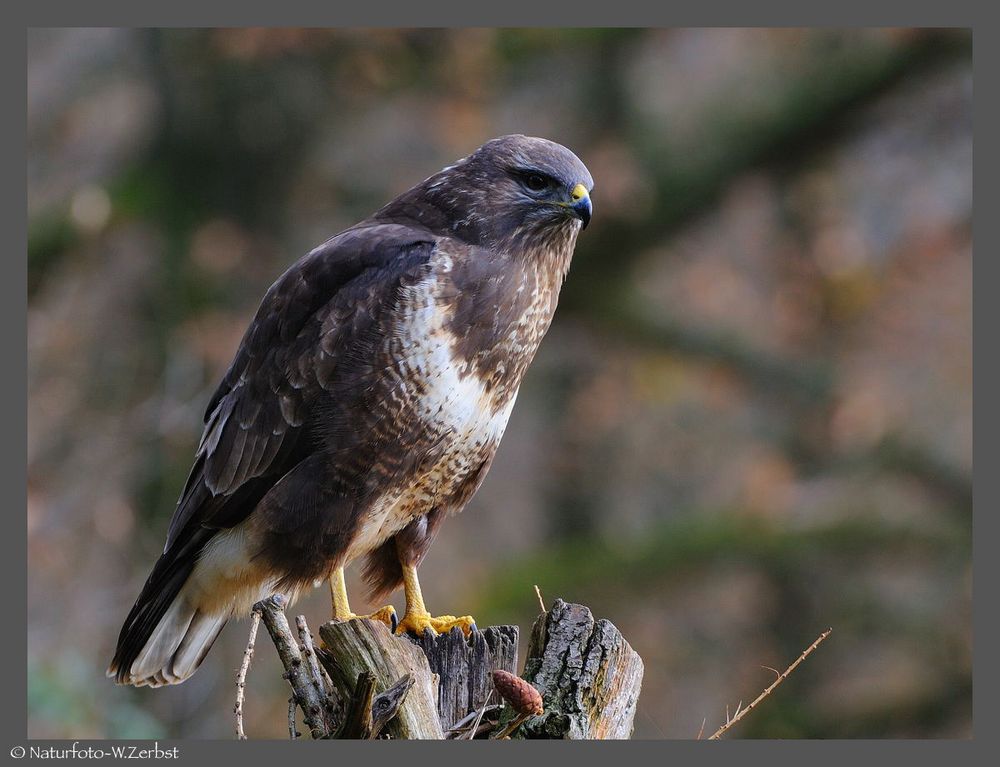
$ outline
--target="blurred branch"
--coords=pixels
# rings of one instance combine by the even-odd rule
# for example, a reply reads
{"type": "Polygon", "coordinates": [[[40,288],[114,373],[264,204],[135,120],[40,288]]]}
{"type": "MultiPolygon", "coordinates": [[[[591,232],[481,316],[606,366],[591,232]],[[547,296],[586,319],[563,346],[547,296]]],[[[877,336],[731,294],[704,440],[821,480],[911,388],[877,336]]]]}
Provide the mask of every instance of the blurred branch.
{"type": "MultiPolygon", "coordinates": [[[[596,320],[603,330],[640,347],[675,352],[730,368],[764,397],[796,410],[817,409],[819,417],[835,404],[838,388],[836,373],[832,363],[817,359],[787,358],[754,347],[734,333],[687,325],[662,313],[654,314],[634,300],[624,300],[610,294],[596,299],[590,307],[589,319],[596,320]]],[[[898,434],[890,434],[869,448],[842,456],[835,453],[826,443],[820,447],[796,433],[790,453],[813,464],[832,469],[866,466],[916,477],[948,501],[948,509],[964,520],[970,519],[972,507],[972,477],[957,466],[948,463],[928,449],[898,434]]],[[[804,428],[809,422],[800,416],[795,422],[804,428]]]]}
{"type": "MultiPolygon", "coordinates": [[[[723,103],[718,120],[709,120],[713,134],[707,137],[718,150],[678,159],[656,131],[636,131],[626,139],[642,159],[653,188],[652,199],[644,201],[652,213],[641,218],[604,217],[578,245],[572,275],[563,292],[557,323],[575,315],[600,330],[604,329],[636,345],[662,349],[729,367],[752,385],[757,393],[791,411],[794,427],[787,452],[806,470],[863,464],[915,477],[946,498],[950,508],[967,521],[971,512],[971,475],[945,462],[930,449],[894,434],[863,452],[848,456],[836,455],[828,440],[817,440],[836,403],[839,389],[835,368],[827,360],[782,357],[755,347],[734,333],[692,326],[658,308],[641,307],[632,287],[632,266],[674,230],[710,206],[734,177],[754,167],[767,166],[789,170],[809,161],[851,127],[853,115],[907,80],[971,55],[971,37],[956,30],[920,30],[905,37],[821,51],[784,85],[774,104],[760,112],[734,113],[723,103]]],[[[642,123],[638,119],[621,120],[628,103],[621,99],[623,52],[633,43],[629,38],[612,36],[602,42],[607,67],[616,71],[592,81],[589,102],[596,114],[593,124],[626,133],[620,126],[642,123]]]]}
{"type": "Polygon", "coordinates": [[[481,611],[515,611],[524,606],[524,593],[530,593],[534,583],[542,583],[549,593],[580,594],[598,584],[604,589],[618,582],[636,588],[715,560],[749,561],[766,572],[782,576],[813,563],[822,552],[838,551],[853,559],[894,551],[919,551],[939,556],[968,550],[972,542],[964,530],[926,532],[869,518],[843,519],[833,523],[801,528],[737,514],[692,514],[649,531],[640,541],[610,545],[604,536],[550,544],[542,554],[526,557],[517,563],[507,562],[478,596],[481,611]]]}
{"type": "MultiPolygon", "coordinates": [[[[707,209],[735,176],[761,165],[796,166],[838,138],[856,112],[912,76],[971,55],[971,37],[948,30],[926,30],[896,45],[873,45],[867,50],[838,55],[834,53],[817,56],[812,66],[802,69],[780,97],[781,106],[730,123],[725,132],[715,136],[720,154],[707,156],[699,165],[677,163],[645,134],[628,136],[629,144],[636,148],[653,182],[652,198],[644,202],[654,214],[640,219],[606,218],[580,241],[574,261],[573,278],[567,282],[560,304],[563,316],[577,311],[586,315],[593,301],[630,276],[631,266],[679,225],[707,209]]],[[[603,104],[610,110],[618,101],[606,98],[607,81],[602,78],[589,102],[597,112],[592,122],[597,125],[616,117],[600,112],[603,104]]]]}
{"type": "Polygon", "coordinates": [[[971,524],[973,479],[971,475],[948,463],[932,452],[897,435],[890,434],[885,437],[871,450],[847,459],[853,464],[873,464],[884,470],[918,477],[956,505],[950,506],[966,524],[971,524]]]}
{"type": "Polygon", "coordinates": [[[735,333],[690,326],[661,312],[654,313],[640,306],[637,300],[596,299],[590,306],[589,319],[594,319],[606,330],[638,346],[675,352],[725,365],[733,369],[762,392],[770,393],[784,401],[791,396],[798,404],[815,405],[831,400],[835,389],[834,373],[831,364],[819,360],[787,359],[753,347],[735,333]]]}

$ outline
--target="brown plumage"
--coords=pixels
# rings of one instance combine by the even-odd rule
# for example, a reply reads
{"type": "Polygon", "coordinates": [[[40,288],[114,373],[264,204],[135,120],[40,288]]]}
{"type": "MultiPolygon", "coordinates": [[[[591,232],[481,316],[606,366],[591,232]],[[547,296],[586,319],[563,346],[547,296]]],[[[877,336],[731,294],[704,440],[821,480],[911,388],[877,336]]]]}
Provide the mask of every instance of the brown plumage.
{"type": "Polygon", "coordinates": [[[365,220],[325,242],[290,267],[267,292],[205,414],[205,431],[168,531],[165,548],[125,622],[108,673],[122,683],[153,686],[181,682],[195,671],[229,617],[246,615],[254,602],[278,590],[292,598],[356,558],[367,557],[365,576],[378,596],[398,588],[405,568],[420,564],[444,518],[461,510],[481,484],[493,460],[522,379],[551,320],[579,230],[589,220],[592,180],[585,166],[566,148],[542,139],[508,135],[485,144],[468,157],[422,182],[365,220]]]}

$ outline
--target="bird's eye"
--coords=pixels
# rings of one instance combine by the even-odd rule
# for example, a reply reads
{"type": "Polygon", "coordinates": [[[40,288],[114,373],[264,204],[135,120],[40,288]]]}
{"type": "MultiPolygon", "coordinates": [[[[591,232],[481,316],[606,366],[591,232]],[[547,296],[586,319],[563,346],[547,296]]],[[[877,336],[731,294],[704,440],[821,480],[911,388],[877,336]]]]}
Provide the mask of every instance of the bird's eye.
{"type": "Polygon", "coordinates": [[[542,175],[536,173],[532,173],[525,176],[524,183],[527,188],[531,191],[536,192],[542,191],[548,187],[548,184],[546,180],[542,175]]]}

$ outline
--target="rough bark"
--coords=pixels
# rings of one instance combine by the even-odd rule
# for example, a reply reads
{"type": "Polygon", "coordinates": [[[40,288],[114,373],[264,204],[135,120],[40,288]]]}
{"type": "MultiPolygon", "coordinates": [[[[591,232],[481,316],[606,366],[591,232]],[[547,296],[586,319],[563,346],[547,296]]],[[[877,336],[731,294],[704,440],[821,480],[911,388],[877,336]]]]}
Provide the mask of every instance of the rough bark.
{"type": "Polygon", "coordinates": [[[525,722],[515,736],[527,738],[595,739],[625,739],[630,737],[643,674],[643,662],[615,626],[605,619],[596,620],[587,607],[557,600],[550,611],[540,616],[534,624],[523,676],[542,693],[546,712],[525,722]]]}

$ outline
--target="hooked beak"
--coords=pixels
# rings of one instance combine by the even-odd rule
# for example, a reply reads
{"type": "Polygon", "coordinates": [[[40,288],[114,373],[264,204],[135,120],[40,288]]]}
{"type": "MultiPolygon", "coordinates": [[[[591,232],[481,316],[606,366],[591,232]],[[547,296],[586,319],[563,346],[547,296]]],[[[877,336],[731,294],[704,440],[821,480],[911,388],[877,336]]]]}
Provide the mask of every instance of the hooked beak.
{"type": "Polygon", "coordinates": [[[579,183],[573,188],[570,194],[572,202],[567,206],[582,220],[582,228],[586,228],[591,219],[592,213],[592,202],[588,191],[583,184],[579,183]]]}

